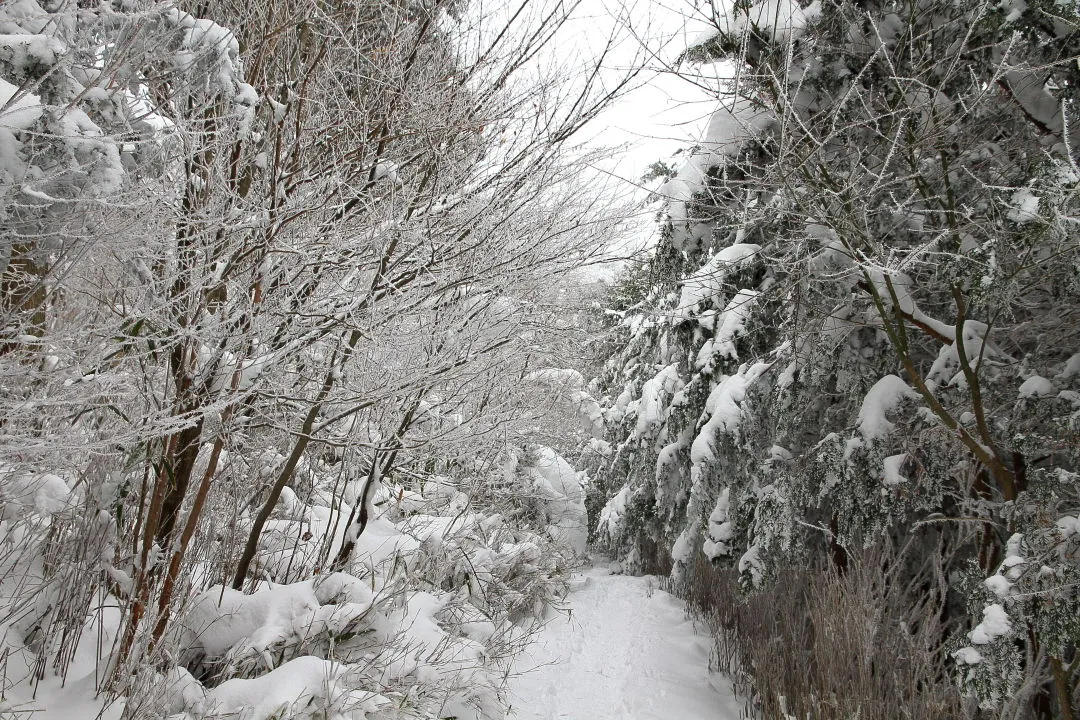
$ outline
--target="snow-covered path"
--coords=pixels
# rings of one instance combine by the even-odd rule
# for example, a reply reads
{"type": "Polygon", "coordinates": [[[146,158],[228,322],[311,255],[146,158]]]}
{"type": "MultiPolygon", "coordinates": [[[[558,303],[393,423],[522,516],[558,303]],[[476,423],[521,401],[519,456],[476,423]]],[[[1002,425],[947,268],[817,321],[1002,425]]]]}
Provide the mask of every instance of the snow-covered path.
{"type": "Polygon", "coordinates": [[[655,579],[611,574],[602,566],[585,570],[585,584],[568,595],[570,614],[561,614],[547,624],[534,644],[519,659],[514,669],[521,674],[510,681],[511,717],[520,720],[738,720],[738,705],[725,678],[707,671],[710,639],[685,619],[683,603],[657,588],[655,579]]]}

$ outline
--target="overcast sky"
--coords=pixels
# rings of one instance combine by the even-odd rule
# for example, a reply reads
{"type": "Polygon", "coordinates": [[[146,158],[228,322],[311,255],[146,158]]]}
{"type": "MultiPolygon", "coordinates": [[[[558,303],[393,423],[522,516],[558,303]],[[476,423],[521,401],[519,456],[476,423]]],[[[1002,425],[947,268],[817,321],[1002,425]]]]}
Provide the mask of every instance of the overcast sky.
{"type": "MultiPolygon", "coordinates": [[[[730,0],[707,0],[702,11],[694,9],[694,0],[580,0],[570,20],[561,27],[554,39],[516,75],[519,82],[553,82],[551,100],[571,102],[606,47],[611,46],[601,63],[605,85],[612,88],[632,68],[645,68],[634,77],[630,90],[571,139],[589,151],[608,150],[606,157],[593,163],[597,178],[588,180],[593,190],[638,204],[633,213],[619,209],[620,217],[631,214],[633,219],[625,245],[612,251],[617,255],[626,255],[655,243],[657,202],[647,205],[644,201],[662,185],[655,181],[645,188],[641,179],[651,164],[662,161],[678,170],[685,152],[702,138],[710,118],[717,107],[718,78],[731,76],[730,68],[723,64],[676,67],[676,59],[711,27],[706,14],[711,3],[724,3],[730,0]]],[[[489,32],[465,36],[470,45],[461,47],[464,57],[484,52],[509,18],[526,13],[518,24],[524,34],[564,0],[476,0],[470,6],[473,19],[489,32]]]]}
{"type": "MultiPolygon", "coordinates": [[[[681,67],[679,76],[673,72],[675,59],[709,27],[700,17],[693,17],[689,0],[624,0],[584,0],[573,22],[560,39],[557,52],[570,64],[585,68],[613,34],[618,40],[616,49],[604,63],[612,79],[633,63],[647,59],[648,69],[637,78],[635,88],[583,129],[580,138],[590,146],[616,148],[610,158],[599,164],[597,170],[617,183],[621,193],[633,193],[642,202],[657,185],[640,188],[640,179],[650,165],[659,160],[678,166],[681,158],[677,155],[702,138],[709,118],[717,106],[716,94],[717,78],[731,74],[723,63],[702,68],[681,67]],[[686,78],[688,71],[698,75],[693,81],[686,78]]],[[[658,206],[642,207],[629,245],[636,248],[647,244],[655,237],[654,214],[658,206]]]]}
{"type": "MultiPolygon", "coordinates": [[[[617,167],[631,176],[638,175],[649,165],[700,139],[708,119],[716,105],[715,96],[698,84],[673,73],[675,58],[707,27],[699,18],[688,16],[689,1],[661,2],[638,0],[632,4],[610,0],[584,0],[577,20],[568,35],[585,63],[602,46],[612,31],[619,33],[620,42],[613,58],[605,63],[613,76],[644,55],[649,67],[638,79],[637,88],[608,110],[587,129],[587,137],[594,143],[612,145],[628,144],[627,150],[618,157],[617,167]]],[[[714,79],[703,84],[715,87],[716,67],[703,70],[714,79]]],[[[692,70],[683,66],[683,73],[692,70]]]]}

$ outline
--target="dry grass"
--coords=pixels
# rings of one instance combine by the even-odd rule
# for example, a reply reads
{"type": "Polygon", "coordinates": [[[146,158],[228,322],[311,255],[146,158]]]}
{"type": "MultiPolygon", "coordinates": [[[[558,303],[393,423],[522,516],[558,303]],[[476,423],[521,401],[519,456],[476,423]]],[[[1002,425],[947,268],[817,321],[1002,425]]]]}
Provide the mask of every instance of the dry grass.
{"type": "Polygon", "coordinates": [[[748,598],[739,593],[735,571],[714,567],[699,553],[683,592],[694,613],[711,626],[715,639],[714,667],[734,678],[737,692],[747,700],[746,717],[785,720],[932,720],[976,717],[976,711],[963,701],[949,675],[949,661],[942,646],[948,630],[941,621],[943,598],[934,568],[904,569],[895,552],[878,547],[850,557],[846,571],[794,568],[786,570],[770,588],[748,598]]]}

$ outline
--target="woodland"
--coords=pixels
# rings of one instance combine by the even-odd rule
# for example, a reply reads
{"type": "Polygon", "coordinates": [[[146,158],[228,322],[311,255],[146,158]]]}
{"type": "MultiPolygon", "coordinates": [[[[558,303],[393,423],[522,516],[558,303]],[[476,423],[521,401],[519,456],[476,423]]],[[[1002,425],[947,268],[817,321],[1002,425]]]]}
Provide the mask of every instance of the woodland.
{"type": "Polygon", "coordinates": [[[623,573],[652,576],[710,636],[709,669],[735,689],[742,719],[1080,718],[1080,254],[1079,6],[1071,0],[678,0],[689,29],[676,53],[653,50],[624,5],[602,8],[641,46],[631,61],[615,60],[615,32],[569,63],[563,38],[582,2],[425,0],[4,0],[0,5],[0,718],[403,720],[500,720],[516,716],[506,689],[519,656],[568,601],[572,574],[602,555],[623,573]],[[710,97],[704,136],[634,180],[640,200],[607,192],[595,169],[608,151],[581,139],[592,123],[652,73],[681,77],[710,97]],[[650,221],[646,247],[618,252],[643,208],[650,221]]]}

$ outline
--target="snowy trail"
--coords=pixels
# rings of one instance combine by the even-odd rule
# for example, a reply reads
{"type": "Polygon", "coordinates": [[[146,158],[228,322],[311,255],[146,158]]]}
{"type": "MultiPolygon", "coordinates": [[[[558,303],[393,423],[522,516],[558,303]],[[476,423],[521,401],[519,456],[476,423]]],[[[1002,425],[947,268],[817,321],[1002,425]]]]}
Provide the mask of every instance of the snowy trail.
{"type": "Polygon", "coordinates": [[[511,718],[518,720],[738,720],[739,707],[725,678],[707,670],[710,639],[685,619],[683,603],[655,587],[655,579],[611,574],[605,567],[591,567],[584,572],[585,584],[568,596],[571,613],[558,615],[544,627],[535,643],[522,655],[514,669],[521,674],[510,681],[511,718]]]}

